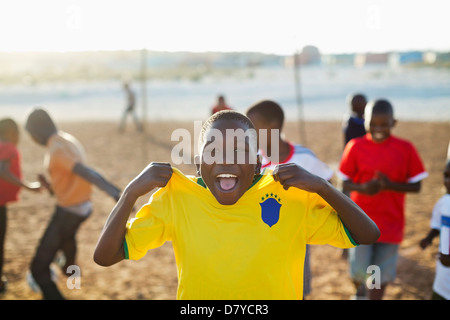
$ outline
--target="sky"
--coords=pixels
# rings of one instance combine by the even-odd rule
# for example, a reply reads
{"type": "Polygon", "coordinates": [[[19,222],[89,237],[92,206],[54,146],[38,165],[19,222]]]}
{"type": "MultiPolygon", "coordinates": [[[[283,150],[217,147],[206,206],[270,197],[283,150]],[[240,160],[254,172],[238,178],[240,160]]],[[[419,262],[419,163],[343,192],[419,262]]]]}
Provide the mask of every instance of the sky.
{"type": "Polygon", "coordinates": [[[247,51],[280,54],[291,54],[307,45],[317,46],[322,53],[376,52],[418,50],[450,51],[450,43],[448,36],[450,29],[450,20],[448,16],[450,1],[446,0],[245,0],[131,0],[124,1],[82,0],[16,0],[12,1],[0,0],[0,51],[62,51],[123,50],[144,49],[162,51],[191,51],[195,52],[212,51],[247,51]]]}

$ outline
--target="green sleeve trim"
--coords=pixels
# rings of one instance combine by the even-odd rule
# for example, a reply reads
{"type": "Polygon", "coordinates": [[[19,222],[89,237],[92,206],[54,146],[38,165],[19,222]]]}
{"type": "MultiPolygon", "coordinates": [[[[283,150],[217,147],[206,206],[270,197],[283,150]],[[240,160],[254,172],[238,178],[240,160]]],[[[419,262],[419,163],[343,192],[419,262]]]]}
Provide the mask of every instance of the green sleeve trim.
{"type": "Polygon", "coordinates": [[[127,259],[129,259],[129,255],[128,248],[126,240],[125,239],[123,243],[124,253],[125,259],[129,260],[127,259]]]}
{"type": "Polygon", "coordinates": [[[354,246],[359,246],[359,245],[352,237],[350,233],[344,224],[343,226],[347,236],[351,242],[354,246]]]}
{"type": "Polygon", "coordinates": [[[205,188],[206,190],[206,186],[202,178],[200,176],[197,180],[197,184],[205,188]]]}
{"type": "Polygon", "coordinates": [[[259,174],[255,176],[253,181],[252,182],[252,183],[248,189],[252,188],[263,176],[263,174],[259,174]]]}

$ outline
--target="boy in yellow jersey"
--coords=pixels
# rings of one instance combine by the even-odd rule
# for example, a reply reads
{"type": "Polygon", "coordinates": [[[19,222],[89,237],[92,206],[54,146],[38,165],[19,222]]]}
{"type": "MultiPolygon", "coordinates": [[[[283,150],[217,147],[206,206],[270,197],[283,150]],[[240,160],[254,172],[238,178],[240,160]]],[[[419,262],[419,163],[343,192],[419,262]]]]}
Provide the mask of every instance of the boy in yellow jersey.
{"type": "Polygon", "coordinates": [[[99,265],[108,266],[125,259],[140,259],[151,249],[160,246],[166,241],[172,241],[178,269],[177,299],[302,299],[303,264],[306,244],[329,244],[340,247],[349,247],[364,243],[372,243],[378,239],[379,229],[357,205],[323,179],[313,175],[295,164],[279,165],[274,171],[266,170],[260,174],[260,162],[257,158],[256,135],[253,124],[246,116],[234,111],[222,111],[210,117],[203,126],[200,141],[201,146],[198,164],[199,177],[187,177],[167,163],[152,163],[129,183],[107,220],[94,252],[94,259],[99,265]],[[130,213],[138,198],[154,189],[159,188],[152,196],[149,202],[140,209],[135,218],[128,221],[130,213]],[[227,130],[251,132],[243,141],[227,136],[227,130]],[[224,139],[218,139],[217,133],[221,133],[224,139]]]}

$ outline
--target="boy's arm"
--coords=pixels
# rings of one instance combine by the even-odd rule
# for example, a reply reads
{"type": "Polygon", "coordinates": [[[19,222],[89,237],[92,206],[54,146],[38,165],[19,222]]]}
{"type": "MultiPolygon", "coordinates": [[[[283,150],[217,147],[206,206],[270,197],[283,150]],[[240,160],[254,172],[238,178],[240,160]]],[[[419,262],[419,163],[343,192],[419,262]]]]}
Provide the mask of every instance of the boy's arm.
{"type": "Polygon", "coordinates": [[[94,254],[94,261],[98,264],[104,266],[110,266],[124,259],[125,257],[123,243],[125,239],[126,229],[126,225],[130,214],[138,198],[143,195],[148,193],[157,187],[164,187],[170,179],[172,174],[172,169],[169,163],[151,163],[135,178],[128,184],[109,216],[106,222],[99,239],[94,254]]]}
{"type": "Polygon", "coordinates": [[[440,230],[436,229],[430,229],[430,230],[426,237],[422,239],[419,243],[420,247],[423,249],[424,249],[430,245],[431,245],[434,238],[440,234],[440,230]]]}
{"type": "Polygon", "coordinates": [[[364,183],[356,183],[350,180],[344,180],[343,182],[343,186],[344,190],[353,191],[370,195],[373,195],[377,193],[381,190],[381,184],[378,179],[374,179],[364,183]]]}
{"type": "Polygon", "coordinates": [[[376,225],[365,213],[362,209],[358,206],[348,197],[323,179],[308,172],[299,166],[292,164],[278,165],[274,171],[274,179],[282,184],[284,188],[295,187],[305,190],[312,193],[316,193],[320,196],[330,205],[335,209],[343,223],[350,233],[353,239],[359,244],[370,244],[375,242],[380,236],[380,231],[376,225]]]}
{"type": "MultiPolygon", "coordinates": [[[[436,237],[440,235],[440,230],[438,229],[430,229],[429,233],[428,234],[425,238],[420,241],[419,245],[420,245],[422,249],[424,249],[430,245],[432,244],[432,240],[436,237]]],[[[440,261],[444,266],[449,267],[450,267],[450,255],[444,254],[440,252],[439,251],[438,257],[440,261]]]]}
{"type": "Polygon", "coordinates": [[[41,184],[42,188],[43,188],[47,189],[51,196],[52,195],[53,197],[54,193],[53,189],[50,183],[45,176],[46,175],[40,174],[38,174],[38,179],[41,184]]]}
{"type": "Polygon", "coordinates": [[[98,241],[93,258],[96,263],[102,266],[109,266],[121,261],[125,258],[123,243],[126,231],[126,224],[137,198],[131,195],[125,190],[108,217],[98,241]]]}
{"type": "Polygon", "coordinates": [[[386,175],[379,172],[377,174],[379,182],[382,190],[387,190],[399,192],[419,192],[421,188],[421,181],[420,181],[413,183],[399,183],[391,181],[386,175]]]}
{"type": "Polygon", "coordinates": [[[73,172],[96,186],[105,192],[117,201],[119,200],[120,194],[120,189],[119,189],[105,179],[104,177],[94,170],[78,162],[73,168],[73,172]]]}
{"type": "Polygon", "coordinates": [[[24,182],[12,173],[9,168],[10,168],[10,162],[7,160],[1,160],[0,163],[0,179],[2,179],[14,185],[25,188],[32,191],[39,191],[41,188],[41,184],[38,182],[26,183],[24,182]]]}
{"type": "Polygon", "coordinates": [[[421,183],[420,181],[413,183],[400,183],[391,181],[387,176],[379,172],[378,171],[375,178],[367,182],[363,183],[355,183],[350,180],[344,180],[343,185],[344,189],[351,191],[355,191],[369,195],[373,195],[383,190],[387,190],[399,192],[419,192],[421,188],[421,183]]]}

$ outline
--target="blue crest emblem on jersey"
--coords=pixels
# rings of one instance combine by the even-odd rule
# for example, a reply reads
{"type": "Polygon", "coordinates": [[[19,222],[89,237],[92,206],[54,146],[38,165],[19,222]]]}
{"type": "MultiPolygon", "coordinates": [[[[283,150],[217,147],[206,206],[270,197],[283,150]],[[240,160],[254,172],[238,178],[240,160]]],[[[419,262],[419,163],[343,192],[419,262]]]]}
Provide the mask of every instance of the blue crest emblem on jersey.
{"type": "Polygon", "coordinates": [[[267,194],[261,198],[262,202],[260,203],[261,209],[261,217],[264,223],[265,223],[270,227],[271,227],[279,221],[280,210],[282,205],[279,203],[281,200],[276,194],[270,193],[272,194],[267,194]]]}

